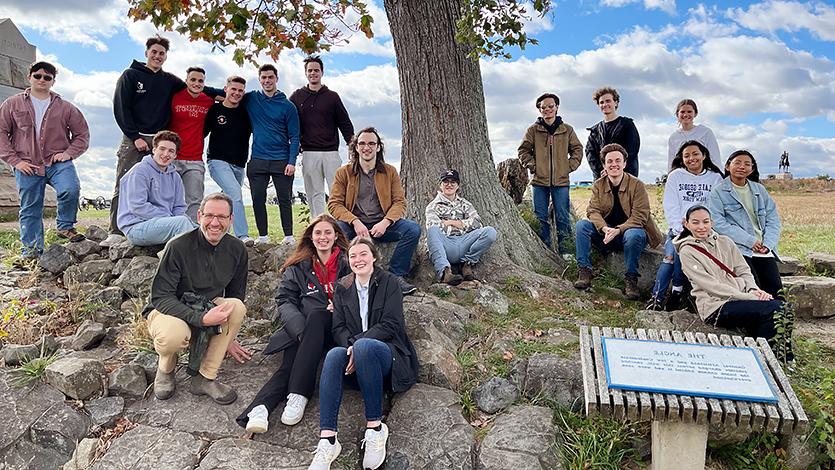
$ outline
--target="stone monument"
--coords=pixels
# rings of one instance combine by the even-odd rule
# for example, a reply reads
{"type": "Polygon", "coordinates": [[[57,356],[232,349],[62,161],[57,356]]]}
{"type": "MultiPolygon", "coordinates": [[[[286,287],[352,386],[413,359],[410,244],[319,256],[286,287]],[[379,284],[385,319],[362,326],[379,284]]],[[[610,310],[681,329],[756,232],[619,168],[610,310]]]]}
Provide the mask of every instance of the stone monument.
{"type": "Polygon", "coordinates": [[[780,157],[778,169],[778,174],[774,177],[778,180],[792,180],[793,177],[789,169],[790,168],[789,155],[787,151],[784,151],[780,157]]]}

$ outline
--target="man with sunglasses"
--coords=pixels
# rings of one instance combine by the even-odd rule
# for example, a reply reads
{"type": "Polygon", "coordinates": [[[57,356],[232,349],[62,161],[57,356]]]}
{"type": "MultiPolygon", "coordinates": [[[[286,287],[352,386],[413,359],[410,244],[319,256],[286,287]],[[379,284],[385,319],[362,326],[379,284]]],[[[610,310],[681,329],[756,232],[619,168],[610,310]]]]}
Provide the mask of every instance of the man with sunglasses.
{"type": "Polygon", "coordinates": [[[45,186],[49,184],[57,192],[57,228],[59,237],[78,241],[85,238],[75,230],[80,190],[80,184],[73,160],[85,152],[89,144],[89,131],[87,122],[79,109],[51,90],[58,72],[53,64],[43,61],[32,64],[28,76],[30,87],[6,100],[0,107],[0,159],[13,167],[20,201],[20,239],[23,245],[22,254],[24,258],[38,258],[44,249],[43,207],[45,186]]]}

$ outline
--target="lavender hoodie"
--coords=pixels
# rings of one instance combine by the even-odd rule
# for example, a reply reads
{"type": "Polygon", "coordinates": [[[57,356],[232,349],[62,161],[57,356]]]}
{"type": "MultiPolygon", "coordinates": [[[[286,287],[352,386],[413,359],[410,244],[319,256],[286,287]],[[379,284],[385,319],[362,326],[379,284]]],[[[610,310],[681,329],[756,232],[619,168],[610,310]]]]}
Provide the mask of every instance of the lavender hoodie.
{"type": "Polygon", "coordinates": [[[120,193],[117,222],[119,229],[126,233],[133,225],[160,217],[171,217],[185,214],[186,206],[184,198],[184,189],[182,181],[173,164],[169,165],[163,173],[151,155],[146,155],[141,161],[130,169],[120,180],[120,193]]]}

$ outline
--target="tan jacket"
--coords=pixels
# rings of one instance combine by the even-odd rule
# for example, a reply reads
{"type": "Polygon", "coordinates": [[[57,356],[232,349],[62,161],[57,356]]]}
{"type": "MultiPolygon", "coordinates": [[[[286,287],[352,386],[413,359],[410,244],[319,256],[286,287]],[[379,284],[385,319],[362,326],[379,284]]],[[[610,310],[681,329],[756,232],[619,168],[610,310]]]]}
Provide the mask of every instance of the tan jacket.
{"type": "MultiPolygon", "coordinates": [[[[637,178],[625,172],[619,188],[619,199],[624,212],[628,219],[617,227],[622,235],[628,228],[642,228],[647,232],[648,247],[655,247],[664,241],[664,237],[656,225],[650,214],[649,198],[644,184],[637,178]]],[[[607,177],[601,177],[592,185],[592,196],[586,211],[587,217],[600,232],[607,225],[604,218],[609,215],[614,205],[614,198],[611,187],[607,177]]]]}
{"type": "MultiPolygon", "coordinates": [[[[358,218],[353,212],[357,197],[359,182],[359,174],[353,174],[350,162],[338,169],[335,175],[328,202],[328,210],[333,217],[349,224],[358,218]]],[[[406,210],[405,193],[396,168],[384,162],[385,172],[377,171],[375,175],[375,183],[376,191],[381,207],[385,213],[385,217],[393,223],[402,218],[406,210]]]]}
{"type": "Polygon", "coordinates": [[[518,148],[518,157],[523,166],[527,168],[533,175],[532,184],[539,186],[569,186],[569,173],[574,171],[580,166],[583,156],[583,147],[574,130],[569,124],[562,123],[553,135],[549,134],[543,125],[535,123],[528,128],[524,137],[518,148]]]}
{"type": "Polygon", "coordinates": [[[712,231],[706,240],[699,240],[691,235],[677,238],[673,242],[679,254],[683,271],[692,284],[692,293],[695,297],[698,311],[701,318],[705,320],[727,302],[733,300],[759,300],[751,291],[758,288],[748,265],[732,239],[712,231]],[[704,254],[696,250],[693,246],[701,246],[739,276],[734,277],[726,272],[704,254]]]}

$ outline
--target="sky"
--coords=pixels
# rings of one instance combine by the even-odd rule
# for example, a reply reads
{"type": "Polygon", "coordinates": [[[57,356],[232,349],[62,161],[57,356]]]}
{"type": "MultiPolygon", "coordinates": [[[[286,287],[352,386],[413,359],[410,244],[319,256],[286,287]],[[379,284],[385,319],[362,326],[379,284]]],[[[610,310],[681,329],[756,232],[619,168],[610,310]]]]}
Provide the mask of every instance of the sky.
{"type": "MultiPolygon", "coordinates": [[[[556,0],[552,13],[526,23],[526,31],[540,42],[523,50],[509,49],[512,59],[481,59],[492,153],[496,162],[513,157],[526,128],[538,117],[534,99],[546,91],[561,96],[560,114],[585,144],[588,127],[603,119],[591,96],[596,87],[615,86],[621,97],[619,114],[633,118],[641,135],[640,177],[650,183],[666,171],[667,138],[676,129],[675,104],[683,98],[695,99],[700,111],[695,123],[709,126],[716,134],[723,160],[735,149],[748,149],[757,157],[761,174],[776,173],[780,154],[788,150],[795,178],[835,173],[835,27],[835,7],[832,2],[764,1],[687,2],[674,0],[556,0]]],[[[81,108],[91,127],[91,148],[77,161],[84,197],[110,196],[115,176],[116,151],[121,135],[112,115],[113,90],[120,73],[135,59],[144,60],[144,39],[159,32],[173,44],[163,69],[184,77],[186,67],[199,64],[207,70],[206,84],[222,88],[226,75],[239,74],[248,79],[248,89],[258,85],[254,66],[236,67],[229,51],[214,50],[210,44],[190,41],[174,32],[157,31],[150,23],[128,20],[126,0],[3,0],[0,17],[10,17],[42,58],[58,64],[59,72],[54,90],[81,108]]],[[[393,45],[381,0],[368,1],[375,20],[373,40],[360,35],[322,55],[325,65],[324,83],[341,95],[356,129],[371,125],[381,130],[389,162],[399,165],[401,121],[398,84],[393,45]]],[[[279,88],[288,95],[305,84],[301,52],[285,51],[278,60],[279,88]]],[[[591,173],[586,162],[571,177],[572,181],[591,180],[591,173]]],[[[207,191],[216,189],[207,174],[207,191]]],[[[301,177],[296,177],[296,186],[301,189],[301,177]]]]}

